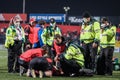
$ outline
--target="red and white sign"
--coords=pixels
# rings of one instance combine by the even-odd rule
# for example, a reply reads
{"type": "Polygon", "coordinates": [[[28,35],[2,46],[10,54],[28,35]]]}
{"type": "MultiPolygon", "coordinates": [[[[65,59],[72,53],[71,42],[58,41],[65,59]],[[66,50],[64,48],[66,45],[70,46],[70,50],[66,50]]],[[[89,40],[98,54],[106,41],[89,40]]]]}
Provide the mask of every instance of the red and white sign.
{"type": "Polygon", "coordinates": [[[2,13],[4,14],[0,14],[0,21],[10,21],[10,19],[16,16],[20,18],[22,22],[23,21],[26,21],[27,19],[27,14],[12,14],[2,13]]]}

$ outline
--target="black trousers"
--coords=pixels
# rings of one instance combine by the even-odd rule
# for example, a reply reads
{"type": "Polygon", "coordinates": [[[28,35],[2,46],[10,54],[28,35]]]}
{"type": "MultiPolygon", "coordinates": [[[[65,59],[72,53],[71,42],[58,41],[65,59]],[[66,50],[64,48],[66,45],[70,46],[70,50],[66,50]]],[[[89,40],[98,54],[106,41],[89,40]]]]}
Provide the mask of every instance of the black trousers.
{"type": "Polygon", "coordinates": [[[112,75],[113,67],[112,60],[114,49],[114,47],[108,47],[106,48],[101,48],[101,52],[100,55],[101,63],[104,65],[101,66],[103,70],[103,74],[105,74],[112,75]]]}
{"type": "Polygon", "coordinates": [[[66,76],[67,75],[68,75],[72,73],[78,73],[79,75],[79,71],[81,68],[81,66],[77,64],[78,63],[74,60],[69,60],[65,59],[64,55],[62,53],[60,56],[60,64],[62,69],[66,76]]]}
{"type": "Polygon", "coordinates": [[[97,54],[97,46],[96,48],[92,48],[93,41],[92,43],[84,44],[83,47],[85,51],[84,55],[85,61],[85,68],[91,69],[94,70],[95,68],[95,58],[97,54]]]}
{"type": "Polygon", "coordinates": [[[14,45],[9,47],[8,50],[8,71],[9,73],[14,72],[19,72],[19,67],[18,58],[21,53],[22,53],[22,48],[21,50],[22,44],[22,42],[20,41],[15,41],[14,45]]]}

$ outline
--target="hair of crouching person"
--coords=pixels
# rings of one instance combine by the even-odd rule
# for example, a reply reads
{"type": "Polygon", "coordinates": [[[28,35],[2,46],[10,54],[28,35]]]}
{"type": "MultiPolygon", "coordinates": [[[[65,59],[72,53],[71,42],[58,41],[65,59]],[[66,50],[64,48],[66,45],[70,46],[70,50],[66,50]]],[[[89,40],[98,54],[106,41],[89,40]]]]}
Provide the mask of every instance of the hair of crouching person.
{"type": "Polygon", "coordinates": [[[44,45],[40,48],[45,51],[44,52],[42,55],[44,56],[48,56],[49,58],[49,47],[46,45],[44,45]]]}

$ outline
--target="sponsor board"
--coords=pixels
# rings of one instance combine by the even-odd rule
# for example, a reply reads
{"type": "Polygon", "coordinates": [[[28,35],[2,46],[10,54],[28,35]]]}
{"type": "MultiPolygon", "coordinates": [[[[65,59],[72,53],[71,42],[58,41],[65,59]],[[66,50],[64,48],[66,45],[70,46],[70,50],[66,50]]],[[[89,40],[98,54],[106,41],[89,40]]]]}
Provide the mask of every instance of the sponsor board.
{"type": "Polygon", "coordinates": [[[39,20],[46,20],[44,21],[49,22],[50,18],[54,18],[56,21],[57,22],[65,22],[65,14],[30,14],[29,19],[34,18],[38,21],[39,20]]]}
{"type": "Polygon", "coordinates": [[[68,21],[71,23],[82,23],[83,21],[82,17],[78,16],[70,16],[69,18],[68,16],[68,21]]]}
{"type": "MultiPolygon", "coordinates": [[[[68,19],[69,22],[72,23],[82,23],[83,21],[83,20],[82,16],[69,16],[68,19]]],[[[95,19],[98,21],[100,21],[100,17],[95,16],[91,17],[95,19]]]]}

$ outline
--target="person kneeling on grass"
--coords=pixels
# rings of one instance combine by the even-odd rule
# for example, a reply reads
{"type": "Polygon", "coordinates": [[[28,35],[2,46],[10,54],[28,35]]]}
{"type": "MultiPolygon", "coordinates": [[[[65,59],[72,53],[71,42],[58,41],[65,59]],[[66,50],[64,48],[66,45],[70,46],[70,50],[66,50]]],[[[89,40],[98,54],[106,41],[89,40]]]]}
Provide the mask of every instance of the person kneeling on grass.
{"type": "Polygon", "coordinates": [[[77,76],[93,76],[93,70],[89,69],[86,69],[84,66],[84,62],[85,64],[84,59],[84,49],[79,45],[73,41],[69,39],[67,45],[67,47],[64,53],[60,55],[60,61],[61,67],[63,71],[65,76],[72,76],[70,77],[77,76]]]}
{"type": "Polygon", "coordinates": [[[68,46],[65,52],[61,55],[60,56],[60,61],[61,67],[63,71],[66,76],[72,76],[74,74],[75,75],[79,74],[79,70],[83,68],[84,66],[84,57],[83,52],[84,52],[83,48],[78,45],[77,43],[70,42],[69,41],[68,46]]]}
{"type": "Polygon", "coordinates": [[[33,78],[37,78],[35,77],[39,76],[39,78],[43,78],[44,76],[48,77],[52,77],[52,59],[48,57],[37,57],[35,58],[30,61],[29,68],[27,72],[27,76],[30,76],[28,77],[32,76],[33,78]]]}
{"type": "Polygon", "coordinates": [[[52,49],[53,50],[51,50],[55,57],[54,58],[54,62],[55,66],[54,67],[62,73],[60,74],[64,74],[64,73],[61,68],[60,66],[62,65],[60,65],[59,56],[65,51],[66,45],[66,43],[63,37],[64,36],[62,36],[58,34],[56,34],[54,38],[52,49]]]}
{"type": "Polygon", "coordinates": [[[45,45],[40,48],[32,49],[28,50],[20,55],[18,62],[19,62],[20,66],[20,76],[22,76],[26,68],[27,70],[28,68],[29,63],[33,58],[37,57],[41,57],[47,53],[48,51],[47,52],[48,49],[46,45],[45,45]]]}

